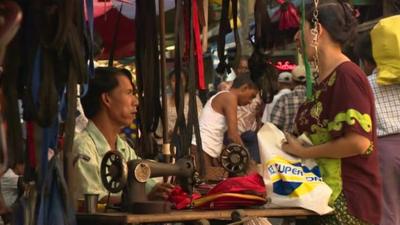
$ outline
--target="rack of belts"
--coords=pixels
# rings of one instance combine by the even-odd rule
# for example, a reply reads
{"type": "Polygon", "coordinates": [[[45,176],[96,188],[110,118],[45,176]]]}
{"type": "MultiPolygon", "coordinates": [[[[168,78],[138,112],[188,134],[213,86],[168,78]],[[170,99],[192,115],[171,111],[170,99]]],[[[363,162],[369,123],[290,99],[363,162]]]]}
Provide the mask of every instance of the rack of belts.
{"type": "Polygon", "coordinates": [[[237,23],[238,11],[238,0],[222,0],[222,9],[220,22],[219,29],[219,34],[217,44],[217,48],[219,63],[216,69],[217,73],[222,74],[226,72],[230,73],[230,66],[226,63],[225,46],[225,39],[226,35],[232,31],[229,20],[229,13],[230,3],[232,4],[232,8],[233,24],[234,28],[233,29],[235,39],[236,53],[235,58],[233,64],[236,65],[239,61],[241,54],[241,45],[239,36],[237,23]]]}
{"type": "Polygon", "coordinates": [[[137,33],[136,52],[138,95],[139,93],[139,125],[141,133],[140,142],[140,155],[145,158],[154,158],[157,153],[155,143],[153,140],[153,134],[161,117],[163,125],[163,144],[162,151],[166,162],[170,162],[170,154],[178,159],[184,157],[188,157],[190,153],[189,151],[193,134],[196,136],[197,146],[201,146],[200,134],[198,124],[196,101],[196,87],[205,88],[204,80],[202,48],[201,49],[199,20],[197,0],[176,0],[175,28],[175,74],[180,74],[184,65],[187,65],[189,73],[187,83],[187,87],[189,94],[188,117],[185,121],[184,108],[185,91],[180,75],[176,76],[176,94],[175,102],[177,113],[177,120],[172,134],[171,143],[168,143],[168,117],[166,93],[165,58],[165,44],[164,40],[165,36],[165,23],[164,4],[163,0],[159,0],[160,24],[160,33],[157,33],[156,24],[155,5],[155,1],[139,0],[136,3],[136,23],[142,25],[143,29],[137,33]],[[160,95],[162,100],[162,108],[160,101],[160,95]]]}
{"type": "MultiPolygon", "coordinates": [[[[175,102],[177,113],[177,120],[173,132],[171,140],[171,152],[173,153],[175,148],[177,159],[186,157],[190,154],[189,150],[191,145],[192,137],[195,136],[198,156],[199,162],[203,162],[202,154],[200,154],[202,146],[197,114],[198,116],[196,101],[196,86],[204,89],[203,59],[198,22],[199,24],[197,0],[190,1],[188,0],[177,0],[175,20],[175,59],[176,89],[175,102]],[[183,59],[187,59],[186,64],[188,68],[188,72],[187,87],[189,96],[187,120],[185,119],[184,108],[185,90],[180,76],[184,63],[183,59]]],[[[205,171],[199,171],[201,175],[205,171]]]]}
{"type": "MultiPolygon", "coordinates": [[[[23,14],[23,19],[20,30],[9,46],[5,59],[1,85],[5,96],[4,116],[8,128],[6,133],[8,154],[9,158],[8,168],[21,163],[25,164],[24,182],[32,184],[28,188],[29,194],[20,199],[16,211],[15,224],[75,224],[75,219],[69,199],[67,184],[68,172],[74,135],[77,91],[77,84],[82,84],[84,93],[87,88],[88,74],[93,73],[92,47],[93,31],[91,24],[85,24],[84,13],[84,0],[45,1],[35,0],[31,1],[16,1],[21,7],[23,14]],[[49,160],[49,152],[54,152],[54,156],[49,160]],[[26,137],[23,136],[23,124],[26,131],[26,137]],[[22,101],[22,111],[19,106],[22,101]],[[21,124],[21,117],[25,123],[21,124]],[[88,25],[92,29],[86,29],[88,25]]],[[[93,0],[86,0],[88,12],[93,12],[93,0]]]]}

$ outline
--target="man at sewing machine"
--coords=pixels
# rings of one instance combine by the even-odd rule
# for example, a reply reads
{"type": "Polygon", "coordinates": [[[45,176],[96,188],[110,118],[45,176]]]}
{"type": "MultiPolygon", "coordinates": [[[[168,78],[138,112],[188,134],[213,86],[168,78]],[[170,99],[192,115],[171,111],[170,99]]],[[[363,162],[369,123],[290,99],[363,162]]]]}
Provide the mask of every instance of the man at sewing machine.
{"type": "MultiPolygon", "coordinates": [[[[95,71],[95,77],[89,81],[89,89],[86,95],[82,99],[82,103],[85,115],[89,120],[85,129],[75,137],[73,148],[73,174],[75,177],[72,187],[72,191],[75,201],[82,198],[86,193],[99,194],[99,203],[106,203],[108,193],[102,183],[100,175],[100,166],[104,155],[109,151],[117,151],[121,153],[126,161],[130,160],[137,159],[135,152],[129,145],[118,136],[121,128],[130,124],[134,118],[137,111],[138,100],[135,94],[135,90],[132,81],[132,77],[129,70],[106,67],[98,67],[95,71]]],[[[150,179],[146,185],[146,191],[149,200],[162,199],[166,199],[173,188],[173,185],[166,183],[157,183],[150,179]]],[[[109,202],[111,204],[118,204],[122,201],[120,195],[111,195],[109,202]]]]}
{"type": "MultiPolygon", "coordinates": [[[[230,90],[220,91],[209,99],[204,107],[199,120],[200,133],[202,141],[202,147],[205,154],[203,154],[204,158],[205,176],[204,178],[213,180],[217,177],[221,177],[226,172],[221,168],[209,170],[218,164],[214,160],[219,157],[222,152],[225,132],[227,132],[228,141],[244,146],[238,130],[237,119],[237,107],[249,104],[256,96],[258,92],[258,88],[253,82],[248,74],[243,74],[235,79],[230,90]]],[[[193,138],[192,144],[196,145],[196,140],[193,138]]]]}

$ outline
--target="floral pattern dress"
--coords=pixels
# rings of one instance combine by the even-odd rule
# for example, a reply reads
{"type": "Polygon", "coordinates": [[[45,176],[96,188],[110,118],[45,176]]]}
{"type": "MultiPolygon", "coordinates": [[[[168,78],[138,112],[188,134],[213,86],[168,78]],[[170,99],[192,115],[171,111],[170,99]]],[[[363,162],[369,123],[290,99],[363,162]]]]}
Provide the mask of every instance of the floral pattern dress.
{"type": "Polygon", "coordinates": [[[335,214],[330,216],[317,217],[309,219],[308,224],[379,224],[381,208],[381,183],[378,164],[377,150],[374,144],[376,140],[374,101],[372,91],[365,74],[353,62],[344,62],[337,67],[334,72],[321,82],[314,85],[314,93],[312,99],[307,101],[300,107],[296,117],[295,129],[297,134],[305,133],[316,146],[342,137],[349,132],[353,132],[370,139],[370,145],[365,154],[340,159],[322,158],[317,159],[324,180],[333,190],[330,200],[330,205],[335,208],[335,214]]]}

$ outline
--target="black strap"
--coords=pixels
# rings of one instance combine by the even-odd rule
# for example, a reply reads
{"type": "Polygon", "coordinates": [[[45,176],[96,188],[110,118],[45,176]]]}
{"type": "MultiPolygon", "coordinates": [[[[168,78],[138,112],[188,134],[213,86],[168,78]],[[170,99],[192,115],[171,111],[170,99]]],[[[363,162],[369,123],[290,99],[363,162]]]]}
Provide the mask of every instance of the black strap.
{"type": "Polygon", "coordinates": [[[120,20],[122,16],[122,12],[123,6],[124,4],[122,3],[119,10],[119,14],[116,21],[115,28],[113,35],[112,45],[110,51],[109,59],[108,64],[109,67],[112,67],[113,65],[115,51],[116,47],[117,39],[119,31],[119,28],[120,20]]]}
{"type": "Polygon", "coordinates": [[[217,73],[222,74],[226,71],[229,73],[230,71],[229,67],[226,62],[225,49],[225,38],[227,33],[231,32],[231,28],[229,22],[229,4],[230,0],[223,0],[222,5],[221,17],[220,21],[219,30],[219,34],[217,42],[217,49],[219,61],[219,63],[216,69],[217,73]]]}
{"type": "Polygon", "coordinates": [[[271,32],[272,27],[271,25],[271,21],[267,11],[267,4],[265,0],[256,0],[254,9],[255,25],[255,44],[254,49],[258,51],[262,51],[262,52],[268,49],[272,48],[272,37],[271,32]]]}
{"type": "Polygon", "coordinates": [[[158,46],[157,42],[158,36],[156,25],[156,9],[154,1],[142,0],[138,0],[136,3],[136,24],[140,24],[142,28],[140,32],[136,32],[136,52],[137,78],[139,102],[139,127],[141,132],[140,141],[140,149],[139,154],[144,158],[154,158],[157,153],[156,144],[152,133],[156,130],[161,114],[160,91],[159,61],[158,46]]]}
{"type": "Polygon", "coordinates": [[[171,152],[174,153],[173,149],[176,148],[176,158],[182,158],[185,154],[182,152],[184,139],[183,136],[185,135],[184,132],[186,129],[186,125],[184,113],[184,92],[180,74],[182,70],[182,63],[184,44],[184,24],[183,13],[185,4],[185,0],[177,0],[176,3],[175,26],[175,71],[174,69],[176,83],[175,88],[175,104],[176,108],[177,118],[173,131],[171,143],[171,152]]]}
{"type": "MultiPolygon", "coordinates": [[[[177,0],[175,23],[175,41],[176,45],[175,50],[175,73],[176,81],[175,100],[177,112],[177,120],[173,132],[171,144],[171,148],[176,147],[176,159],[187,157],[189,157],[192,138],[194,133],[196,138],[197,152],[201,153],[202,146],[198,121],[198,117],[196,96],[197,78],[195,66],[194,45],[193,15],[191,1],[187,0],[177,0]],[[187,17],[189,34],[189,46],[189,55],[188,70],[187,89],[189,97],[188,106],[188,117],[186,123],[184,111],[185,95],[186,90],[184,90],[183,82],[181,81],[182,57],[183,48],[185,42],[183,28],[184,28],[183,19],[183,12],[184,10],[187,17]]],[[[203,154],[198,154],[197,157],[202,164],[203,160],[203,154]]],[[[204,167],[199,167],[203,170],[199,171],[202,176],[205,172],[204,167]]]]}

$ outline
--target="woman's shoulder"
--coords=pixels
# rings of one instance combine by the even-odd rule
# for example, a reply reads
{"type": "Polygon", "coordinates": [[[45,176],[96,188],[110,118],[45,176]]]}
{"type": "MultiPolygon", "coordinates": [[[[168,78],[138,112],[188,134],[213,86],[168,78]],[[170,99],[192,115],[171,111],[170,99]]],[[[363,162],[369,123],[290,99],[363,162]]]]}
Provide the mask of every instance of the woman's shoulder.
{"type": "Polygon", "coordinates": [[[368,80],[366,75],[358,65],[353,62],[349,61],[348,61],[339,65],[336,70],[336,79],[339,80],[345,80],[349,82],[354,82],[358,83],[360,82],[364,83],[364,82],[368,83],[368,80]]]}
{"type": "Polygon", "coordinates": [[[339,75],[344,75],[351,74],[353,75],[367,77],[363,71],[358,65],[351,61],[348,61],[344,62],[337,67],[336,72],[339,75]]]}

